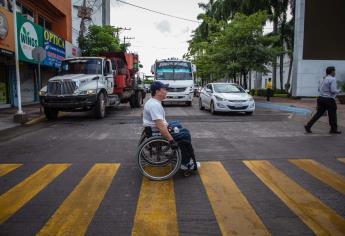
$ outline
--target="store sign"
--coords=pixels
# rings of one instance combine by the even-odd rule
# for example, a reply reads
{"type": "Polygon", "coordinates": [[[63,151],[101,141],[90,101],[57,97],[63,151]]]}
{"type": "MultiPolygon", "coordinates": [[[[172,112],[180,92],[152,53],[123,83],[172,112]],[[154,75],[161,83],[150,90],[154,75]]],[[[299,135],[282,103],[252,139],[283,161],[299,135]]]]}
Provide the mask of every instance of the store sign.
{"type": "Polygon", "coordinates": [[[65,40],[62,38],[51,32],[47,30],[44,30],[44,47],[46,51],[47,55],[46,59],[43,62],[44,65],[46,65],[59,68],[61,65],[61,61],[65,59],[65,40]]]}
{"type": "Polygon", "coordinates": [[[34,48],[43,46],[43,28],[40,26],[35,24],[28,20],[18,13],[17,14],[17,22],[18,40],[18,44],[19,60],[25,61],[33,63],[38,63],[33,59],[32,55],[32,51],[34,48]]]}
{"type": "Polygon", "coordinates": [[[4,53],[4,52],[8,55],[12,55],[15,50],[14,40],[13,23],[13,16],[11,12],[10,12],[6,9],[2,7],[0,7],[0,53],[4,53]]]}

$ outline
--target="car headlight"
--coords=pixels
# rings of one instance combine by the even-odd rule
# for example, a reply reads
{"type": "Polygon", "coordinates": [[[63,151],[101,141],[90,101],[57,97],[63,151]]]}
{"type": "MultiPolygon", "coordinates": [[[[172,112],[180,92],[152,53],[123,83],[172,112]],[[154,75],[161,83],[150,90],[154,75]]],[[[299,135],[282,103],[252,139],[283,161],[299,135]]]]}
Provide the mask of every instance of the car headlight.
{"type": "Polygon", "coordinates": [[[248,97],[248,101],[253,102],[254,102],[254,100],[251,96],[249,99],[248,97]]]}
{"type": "Polygon", "coordinates": [[[215,98],[219,101],[226,101],[226,99],[220,97],[215,95],[215,98]]]}
{"type": "Polygon", "coordinates": [[[46,95],[46,91],[41,90],[40,92],[39,90],[39,96],[45,96],[46,95]]]}

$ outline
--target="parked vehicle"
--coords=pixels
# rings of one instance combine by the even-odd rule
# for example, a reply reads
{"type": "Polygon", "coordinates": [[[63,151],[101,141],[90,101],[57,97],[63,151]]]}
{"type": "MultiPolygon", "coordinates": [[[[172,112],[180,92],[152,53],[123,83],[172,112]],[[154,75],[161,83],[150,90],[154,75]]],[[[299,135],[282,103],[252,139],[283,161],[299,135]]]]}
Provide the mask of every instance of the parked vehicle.
{"type": "Polygon", "coordinates": [[[206,109],[210,110],[211,114],[215,114],[217,112],[243,112],[247,115],[252,115],[255,110],[255,103],[253,97],[239,85],[232,83],[209,83],[202,89],[199,100],[199,106],[200,110],[206,109]]]}
{"type": "Polygon", "coordinates": [[[122,103],[130,102],[131,107],[140,107],[143,102],[145,95],[142,84],[136,73],[139,69],[134,67],[137,61],[137,55],[124,53],[113,53],[105,55],[107,57],[81,57],[64,60],[58,76],[49,79],[47,86],[43,87],[40,92],[40,101],[44,109],[47,119],[56,119],[58,115],[59,111],[84,111],[93,110],[96,118],[103,118],[106,114],[106,107],[116,106],[122,103]]]}
{"type": "Polygon", "coordinates": [[[192,73],[196,71],[196,67],[190,62],[185,60],[181,60],[174,58],[171,59],[157,60],[153,66],[152,65],[151,71],[154,75],[156,80],[169,85],[167,97],[162,103],[184,103],[191,107],[192,104],[193,97],[194,91],[194,77],[192,73]]]}

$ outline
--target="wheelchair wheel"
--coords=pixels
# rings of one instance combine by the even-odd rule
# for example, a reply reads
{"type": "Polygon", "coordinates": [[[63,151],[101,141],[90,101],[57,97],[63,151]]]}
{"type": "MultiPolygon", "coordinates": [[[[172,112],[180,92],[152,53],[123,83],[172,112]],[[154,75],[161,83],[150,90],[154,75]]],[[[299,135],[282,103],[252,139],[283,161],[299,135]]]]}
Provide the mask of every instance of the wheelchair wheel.
{"type": "Polygon", "coordinates": [[[180,168],[182,159],[181,152],[179,149],[174,150],[170,148],[169,142],[161,137],[153,137],[143,141],[143,142],[139,147],[137,155],[138,165],[140,170],[142,174],[151,180],[155,180],[157,181],[161,180],[165,180],[175,175],[180,168]]]}

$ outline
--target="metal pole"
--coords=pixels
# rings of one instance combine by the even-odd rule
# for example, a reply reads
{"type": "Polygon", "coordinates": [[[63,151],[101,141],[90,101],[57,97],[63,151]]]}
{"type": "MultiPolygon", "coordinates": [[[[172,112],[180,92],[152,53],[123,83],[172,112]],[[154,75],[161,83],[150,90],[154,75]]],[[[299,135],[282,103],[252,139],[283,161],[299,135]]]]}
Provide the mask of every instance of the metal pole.
{"type": "Polygon", "coordinates": [[[16,0],[14,0],[12,1],[13,5],[12,7],[13,13],[14,31],[15,52],[15,57],[16,75],[17,82],[16,85],[17,89],[18,105],[18,110],[17,114],[24,114],[23,110],[22,112],[21,94],[20,78],[19,67],[19,63],[18,46],[17,31],[17,27],[16,8],[16,0]]]}
{"type": "MultiPolygon", "coordinates": [[[[39,59],[38,68],[38,89],[39,87],[38,92],[39,93],[42,87],[41,74],[41,68],[40,66],[41,62],[39,59]]],[[[40,109],[40,115],[42,115],[42,106],[40,102],[40,96],[37,97],[39,97],[40,109]]]]}

